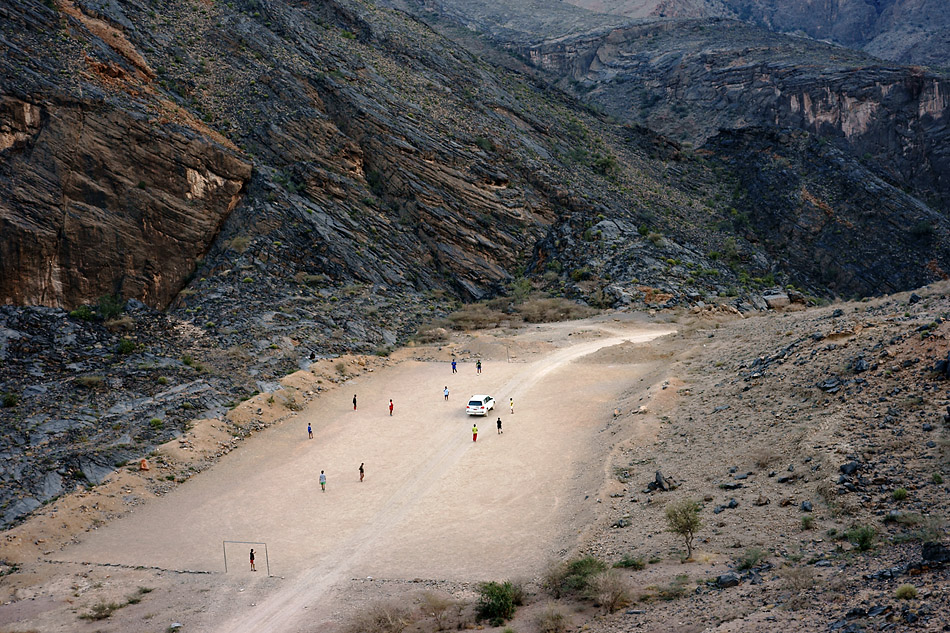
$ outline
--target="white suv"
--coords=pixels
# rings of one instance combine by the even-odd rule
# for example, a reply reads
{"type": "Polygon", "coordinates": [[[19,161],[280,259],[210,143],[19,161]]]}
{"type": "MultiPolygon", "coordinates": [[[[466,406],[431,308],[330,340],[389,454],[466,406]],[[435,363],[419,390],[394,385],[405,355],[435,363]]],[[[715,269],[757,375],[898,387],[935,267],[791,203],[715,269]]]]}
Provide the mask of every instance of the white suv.
{"type": "Polygon", "coordinates": [[[469,415],[487,415],[488,411],[493,409],[495,401],[490,395],[473,395],[470,400],[466,408],[466,413],[469,415]]]}

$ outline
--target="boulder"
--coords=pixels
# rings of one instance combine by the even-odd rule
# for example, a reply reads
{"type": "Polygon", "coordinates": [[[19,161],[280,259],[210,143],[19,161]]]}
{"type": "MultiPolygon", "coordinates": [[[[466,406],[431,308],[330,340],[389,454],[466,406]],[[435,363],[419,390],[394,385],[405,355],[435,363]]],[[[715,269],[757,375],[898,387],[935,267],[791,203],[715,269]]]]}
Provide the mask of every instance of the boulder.
{"type": "Polygon", "coordinates": [[[739,585],[741,580],[739,576],[732,572],[728,572],[717,577],[716,582],[717,587],[721,588],[727,588],[737,586],[739,585]]]}
{"type": "Polygon", "coordinates": [[[762,298],[770,309],[776,309],[782,308],[788,306],[791,302],[789,295],[782,291],[771,291],[762,295],[762,298]]]}
{"type": "Polygon", "coordinates": [[[922,544],[921,555],[923,561],[933,563],[950,563],[950,549],[942,544],[937,542],[926,542],[922,544]]]}

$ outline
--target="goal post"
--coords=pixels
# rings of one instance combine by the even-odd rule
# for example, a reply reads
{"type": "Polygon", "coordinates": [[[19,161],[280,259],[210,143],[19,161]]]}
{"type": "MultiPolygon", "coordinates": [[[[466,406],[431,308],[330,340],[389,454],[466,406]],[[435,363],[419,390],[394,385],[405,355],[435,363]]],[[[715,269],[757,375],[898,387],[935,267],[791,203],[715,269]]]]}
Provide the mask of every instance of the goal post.
{"type": "Polygon", "coordinates": [[[263,546],[263,551],[265,562],[265,566],[268,578],[270,576],[269,559],[267,551],[267,546],[266,542],[253,542],[243,541],[226,540],[222,541],[225,573],[228,573],[227,552],[227,545],[252,545],[263,546]]]}

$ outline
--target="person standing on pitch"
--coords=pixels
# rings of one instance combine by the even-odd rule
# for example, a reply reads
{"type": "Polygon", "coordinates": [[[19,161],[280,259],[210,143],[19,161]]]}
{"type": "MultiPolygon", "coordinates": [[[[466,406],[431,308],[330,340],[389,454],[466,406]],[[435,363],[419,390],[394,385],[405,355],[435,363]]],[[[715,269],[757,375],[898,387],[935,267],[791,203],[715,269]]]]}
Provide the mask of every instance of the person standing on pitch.
{"type": "Polygon", "coordinates": [[[389,404],[389,415],[392,416],[394,407],[392,399],[390,399],[389,404]]]}
{"type": "Polygon", "coordinates": [[[472,430],[473,438],[473,442],[477,441],[477,436],[478,432],[477,425],[473,424],[472,430]]]}
{"type": "Polygon", "coordinates": [[[360,482],[362,482],[364,478],[364,463],[361,463],[359,469],[359,474],[360,482]]]}
{"type": "Polygon", "coordinates": [[[325,492],[326,480],[326,476],[323,470],[322,469],[319,478],[319,482],[321,486],[322,491],[325,492]]]}
{"type": "Polygon", "coordinates": [[[512,414],[514,413],[513,398],[510,398],[509,407],[510,405],[510,413],[512,414]]]}
{"type": "Polygon", "coordinates": [[[502,428],[502,421],[500,417],[497,420],[497,431],[498,435],[503,433],[502,428]]]}
{"type": "Polygon", "coordinates": [[[313,439],[313,436],[312,427],[310,423],[308,423],[308,427],[307,427],[309,439],[313,439]]]}
{"type": "Polygon", "coordinates": [[[449,398],[449,390],[447,386],[446,385],[443,392],[444,396],[444,398],[447,402],[449,398]]]}
{"type": "Polygon", "coordinates": [[[452,363],[451,361],[452,370],[452,374],[457,373],[457,363],[456,359],[453,358],[452,363]]]}
{"type": "Polygon", "coordinates": [[[352,402],[353,402],[353,407],[355,412],[357,409],[357,398],[356,394],[354,394],[352,402]]]}
{"type": "Polygon", "coordinates": [[[250,561],[250,565],[251,571],[256,571],[255,562],[255,555],[253,547],[250,551],[250,556],[249,554],[250,561]]]}
{"type": "Polygon", "coordinates": [[[479,359],[476,363],[476,366],[477,374],[481,374],[482,366],[481,362],[479,359]]]}

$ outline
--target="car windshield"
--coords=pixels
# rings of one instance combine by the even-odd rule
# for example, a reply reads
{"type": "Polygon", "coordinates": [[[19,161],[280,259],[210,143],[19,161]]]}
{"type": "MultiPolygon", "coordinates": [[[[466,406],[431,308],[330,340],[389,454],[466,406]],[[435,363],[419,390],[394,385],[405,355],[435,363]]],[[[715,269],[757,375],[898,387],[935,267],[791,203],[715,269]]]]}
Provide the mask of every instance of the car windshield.
{"type": "Polygon", "coordinates": [[[480,400],[473,400],[469,402],[469,406],[482,406],[483,402],[480,400]]]}

